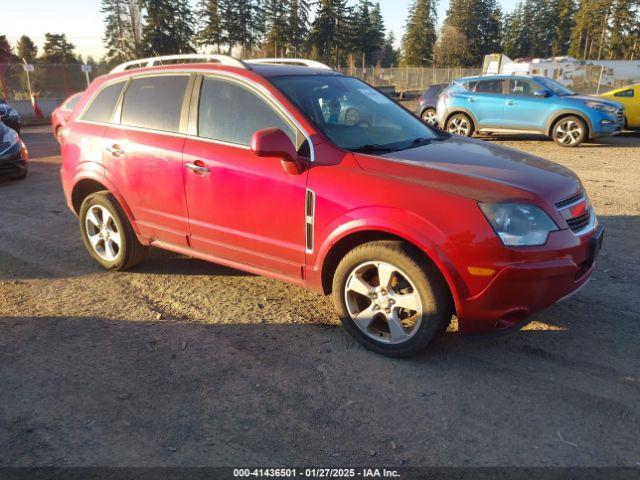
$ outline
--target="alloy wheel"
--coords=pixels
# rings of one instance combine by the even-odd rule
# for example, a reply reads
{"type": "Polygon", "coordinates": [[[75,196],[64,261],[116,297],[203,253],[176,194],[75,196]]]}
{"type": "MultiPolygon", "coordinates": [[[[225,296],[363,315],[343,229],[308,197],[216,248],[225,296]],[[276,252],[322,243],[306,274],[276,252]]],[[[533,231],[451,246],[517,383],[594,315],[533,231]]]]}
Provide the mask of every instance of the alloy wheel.
{"type": "Polygon", "coordinates": [[[569,119],[560,121],[556,127],[555,131],[556,137],[559,143],[565,145],[573,145],[579,142],[583,134],[582,128],[576,121],[571,119],[569,119]]]}
{"type": "Polygon", "coordinates": [[[393,344],[404,343],[413,337],[419,329],[422,320],[423,310],[422,301],[413,281],[402,271],[389,262],[364,262],[357,266],[349,275],[344,288],[344,295],[348,312],[353,322],[364,334],[378,342],[393,344]]]}
{"type": "Polygon", "coordinates": [[[426,109],[422,114],[422,120],[429,125],[436,125],[437,121],[436,112],[434,109],[426,109]]]}
{"type": "Polygon", "coordinates": [[[447,131],[450,133],[462,136],[468,136],[471,130],[471,126],[469,120],[465,116],[461,115],[456,115],[449,121],[447,131]]]}
{"type": "Polygon", "coordinates": [[[122,247],[122,236],[112,214],[107,209],[100,205],[93,205],[87,212],[85,220],[85,226],[88,239],[94,251],[104,260],[111,262],[115,260],[120,252],[122,247]]]}

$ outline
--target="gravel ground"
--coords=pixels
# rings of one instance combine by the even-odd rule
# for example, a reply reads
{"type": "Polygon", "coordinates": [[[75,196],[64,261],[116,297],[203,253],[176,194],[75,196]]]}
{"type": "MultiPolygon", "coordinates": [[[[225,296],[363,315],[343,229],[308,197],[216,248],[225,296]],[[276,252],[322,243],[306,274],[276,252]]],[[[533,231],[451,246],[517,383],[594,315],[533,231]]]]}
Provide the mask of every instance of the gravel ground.
{"type": "Polygon", "coordinates": [[[498,338],[468,338],[450,330],[433,351],[409,360],[394,360],[373,354],[356,345],[341,328],[328,299],[287,284],[153,249],[149,261],[129,273],[106,273],[90,260],[83,248],[75,217],[66,209],[59,181],[60,157],[47,127],[27,128],[23,134],[32,156],[30,176],[23,182],[0,182],[0,466],[183,465],[386,465],[581,466],[640,465],[640,178],[640,135],[627,134],[567,150],[536,137],[500,137],[490,141],[532,152],[570,167],[580,175],[607,230],[604,248],[594,278],[578,295],[539,314],[525,330],[498,338]]]}

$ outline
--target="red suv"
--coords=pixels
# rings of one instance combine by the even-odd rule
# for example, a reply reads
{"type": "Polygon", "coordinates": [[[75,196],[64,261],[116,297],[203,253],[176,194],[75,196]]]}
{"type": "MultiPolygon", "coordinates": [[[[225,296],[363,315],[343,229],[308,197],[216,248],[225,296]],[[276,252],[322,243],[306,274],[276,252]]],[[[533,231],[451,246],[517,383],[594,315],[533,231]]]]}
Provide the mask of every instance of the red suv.
{"type": "Polygon", "coordinates": [[[226,56],[188,56],[189,63],[155,66],[180,57],[165,57],[129,62],[91,83],[62,132],[62,181],[68,204],[79,217],[81,233],[90,255],[107,270],[128,269],[143,260],[150,245],[309,287],[332,296],[345,328],[365,347],[390,356],[408,356],[422,349],[444,332],[454,314],[463,333],[485,332],[519,326],[527,316],[576,291],[591,275],[603,234],[580,180],[566,168],[518,151],[434,130],[393,101],[361,81],[336,72],[316,62],[288,59],[241,61],[226,56]]]}

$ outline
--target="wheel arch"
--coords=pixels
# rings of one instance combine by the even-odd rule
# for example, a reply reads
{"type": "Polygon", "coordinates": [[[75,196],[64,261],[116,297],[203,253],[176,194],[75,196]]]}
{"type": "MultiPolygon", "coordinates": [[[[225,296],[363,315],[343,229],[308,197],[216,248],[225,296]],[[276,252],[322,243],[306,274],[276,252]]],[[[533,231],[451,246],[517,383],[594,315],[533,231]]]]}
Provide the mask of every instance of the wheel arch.
{"type": "Polygon", "coordinates": [[[404,242],[414,248],[424,262],[431,263],[440,273],[449,293],[455,311],[458,311],[459,301],[459,293],[449,271],[443,263],[439,255],[431,248],[417,241],[409,236],[404,236],[381,227],[368,227],[360,229],[345,232],[339,239],[335,239],[322,256],[320,263],[321,277],[321,289],[326,296],[332,292],[333,277],[338,265],[344,256],[355,247],[372,241],[393,240],[404,242]]]}
{"type": "Polygon", "coordinates": [[[70,204],[75,214],[78,215],[83,201],[90,195],[99,191],[107,191],[112,194],[124,212],[138,238],[142,238],[140,232],[132,212],[124,198],[110,182],[103,178],[98,178],[92,175],[77,178],[72,188],[70,198],[70,204]]]}
{"type": "Polygon", "coordinates": [[[447,113],[445,119],[443,128],[445,129],[450,119],[455,115],[459,113],[465,114],[469,117],[473,124],[474,131],[479,129],[479,123],[476,117],[471,111],[466,108],[462,107],[456,107],[451,109],[451,111],[447,113]]]}
{"type": "Polygon", "coordinates": [[[559,120],[571,116],[575,116],[579,118],[585,122],[587,129],[587,133],[586,138],[589,138],[593,131],[593,126],[587,115],[586,115],[581,112],[573,110],[564,110],[555,113],[547,122],[546,133],[547,136],[552,137],[553,129],[559,120]]]}

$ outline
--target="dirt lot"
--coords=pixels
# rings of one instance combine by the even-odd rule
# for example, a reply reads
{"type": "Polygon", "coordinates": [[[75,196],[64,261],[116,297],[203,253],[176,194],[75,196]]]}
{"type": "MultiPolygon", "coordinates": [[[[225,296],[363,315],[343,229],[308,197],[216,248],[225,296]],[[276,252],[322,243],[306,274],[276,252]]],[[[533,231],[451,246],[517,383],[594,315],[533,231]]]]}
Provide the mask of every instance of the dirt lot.
{"type": "Polygon", "coordinates": [[[363,350],[340,328],[329,300],[283,283],[159,251],[133,272],[109,274],[99,269],[83,249],[75,217],[67,210],[59,183],[59,152],[46,127],[27,129],[23,135],[32,155],[31,174],[24,182],[0,182],[0,466],[76,465],[510,465],[541,466],[640,465],[640,136],[625,135],[570,150],[533,137],[491,140],[560,162],[579,173],[607,230],[603,253],[593,280],[576,296],[537,315],[525,330],[501,338],[469,338],[450,331],[432,352],[409,360],[391,360],[363,350]]]}

